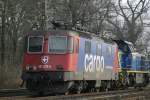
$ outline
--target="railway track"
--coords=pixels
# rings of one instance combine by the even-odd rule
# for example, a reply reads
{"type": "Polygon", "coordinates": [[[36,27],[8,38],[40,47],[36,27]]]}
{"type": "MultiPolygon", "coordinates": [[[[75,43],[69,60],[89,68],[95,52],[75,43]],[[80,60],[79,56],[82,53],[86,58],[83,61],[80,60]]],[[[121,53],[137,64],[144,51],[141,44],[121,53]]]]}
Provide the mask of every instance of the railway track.
{"type": "Polygon", "coordinates": [[[145,94],[145,91],[149,91],[150,94],[150,89],[144,90],[130,89],[132,90],[126,90],[110,91],[106,92],[94,93],[90,93],[78,94],[63,96],[65,95],[59,96],[43,97],[39,98],[39,100],[94,100],[92,99],[97,100],[113,100],[111,99],[115,100],[119,100],[119,98],[122,100],[122,98],[132,97],[139,96],[141,94],[145,94]]]}
{"type": "MultiPolygon", "coordinates": [[[[150,93],[150,89],[145,89],[141,90],[135,89],[122,90],[112,91],[105,92],[93,93],[87,93],[77,94],[65,95],[61,95],[59,94],[54,96],[54,95],[49,96],[49,95],[41,97],[42,96],[34,96],[30,94],[29,93],[26,89],[15,90],[16,89],[12,90],[0,90],[0,100],[35,100],[33,99],[40,100],[127,100],[122,98],[131,98],[131,97],[133,98],[138,97],[138,99],[139,100],[146,100],[146,99],[139,99],[140,98],[144,98],[145,94],[146,95],[148,96],[150,93]]],[[[131,100],[135,100],[133,99],[128,99],[131,100]]],[[[148,98],[147,100],[150,100],[148,98]]]]}
{"type": "Polygon", "coordinates": [[[0,92],[0,97],[6,97],[19,96],[31,95],[31,93],[30,93],[24,88],[20,89],[1,89],[0,92]]]}

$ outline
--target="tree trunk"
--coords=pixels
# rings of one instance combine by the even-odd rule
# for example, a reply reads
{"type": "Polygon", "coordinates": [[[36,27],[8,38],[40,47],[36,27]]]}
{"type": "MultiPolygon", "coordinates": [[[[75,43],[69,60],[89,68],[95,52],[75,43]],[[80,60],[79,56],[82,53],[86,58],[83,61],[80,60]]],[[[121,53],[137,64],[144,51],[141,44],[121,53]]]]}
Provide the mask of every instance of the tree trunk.
{"type": "Polygon", "coordinates": [[[6,4],[7,0],[5,0],[3,1],[4,5],[2,12],[2,24],[1,37],[1,61],[0,65],[3,66],[4,65],[5,57],[5,41],[4,43],[5,39],[5,27],[6,13],[6,4]]]}

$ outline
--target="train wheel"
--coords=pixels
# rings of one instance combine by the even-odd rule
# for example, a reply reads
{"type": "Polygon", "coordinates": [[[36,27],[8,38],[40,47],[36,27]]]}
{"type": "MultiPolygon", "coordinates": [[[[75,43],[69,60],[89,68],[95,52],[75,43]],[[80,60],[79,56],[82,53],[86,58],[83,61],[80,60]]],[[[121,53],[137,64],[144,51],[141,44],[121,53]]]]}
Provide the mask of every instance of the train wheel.
{"type": "Polygon", "coordinates": [[[67,91],[63,94],[68,95],[69,93],[69,91],[67,91]]]}
{"type": "Polygon", "coordinates": [[[80,94],[82,92],[79,90],[78,89],[77,94],[80,94]]]}
{"type": "Polygon", "coordinates": [[[100,92],[100,88],[96,88],[96,92],[99,93],[100,92]]]}
{"type": "Polygon", "coordinates": [[[83,82],[79,82],[77,88],[77,94],[80,94],[82,92],[83,88],[83,82]]]}
{"type": "Polygon", "coordinates": [[[93,93],[91,92],[95,92],[95,88],[91,88],[90,92],[93,93]]]}
{"type": "Polygon", "coordinates": [[[39,91],[38,94],[40,96],[44,96],[44,92],[43,91],[39,91]]]}

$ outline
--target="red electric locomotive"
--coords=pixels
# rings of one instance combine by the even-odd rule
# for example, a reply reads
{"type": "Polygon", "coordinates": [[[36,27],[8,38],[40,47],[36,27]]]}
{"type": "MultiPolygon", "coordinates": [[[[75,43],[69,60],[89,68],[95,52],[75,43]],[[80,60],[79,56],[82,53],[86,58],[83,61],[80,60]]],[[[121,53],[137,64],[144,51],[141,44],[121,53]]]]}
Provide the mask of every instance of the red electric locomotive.
{"type": "MultiPolygon", "coordinates": [[[[67,30],[53,30],[49,31],[34,31],[29,33],[25,38],[25,50],[23,64],[22,80],[26,82],[26,88],[31,91],[41,93],[45,92],[58,93],[67,93],[70,91],[74,91],[80,93],[81,91],[94,90],[98,91],[101,89],[105,89],[117,87],[123,85],[130,85],[131,83],[135,83],[131,85],[134,86],[137,82],[131,77],[131,74],[128,75],[128,71],[133,72],[133,69],[136,71],[137,69],[133,68],[134,63],[136,63],[132,57],[132,52],[127,43],[123,41],[119,41],[105,40],[91,35],[84,32],[71,31],[67,30]]],[[[141,70],[142,65],[139,62],[139,68],[138,72],[145,73],[145,69],[141,70]]],[[[145,78],[141,77],[140,84],[147,83],[145,78]]],[[[137,60],[140,62],[142,60],[137,60]]]]}
{"type": "Polygon", "coordinates": [[[77,67],[77,62],[79,43],[79,38],[77,34],[72,32],[64,31],[58,31],[54,30],[56,31],[45,32],[41,31],[37,31],[31,32],[26,36],[26,51],[24,55],[22,80],[26,81],[26,87],[31,91],[41,92],[44,91],[49,91],[50,86],[51,87],[50,91],[53,92],[57,91],[62,92],[66,91],[69,87],[72,82],[67,82],[67,80],[72,80],[73,74],[72,72],[75,72],[77,67]]]}

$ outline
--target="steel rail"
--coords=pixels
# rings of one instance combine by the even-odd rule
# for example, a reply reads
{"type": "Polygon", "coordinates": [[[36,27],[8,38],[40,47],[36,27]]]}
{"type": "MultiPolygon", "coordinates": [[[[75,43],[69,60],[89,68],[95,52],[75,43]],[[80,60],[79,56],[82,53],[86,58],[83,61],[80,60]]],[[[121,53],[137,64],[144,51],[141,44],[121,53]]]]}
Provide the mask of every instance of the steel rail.
{"type": "Polygon", "coordinates": [[[35,100],[33,99],[40,100],[123,100],[120,98],[140,97],[139,96],[149,95],[150,93],[150,89],[148,88],[144,88],[143,90],[137,89],[135,89],[131,88],[133,89],[119,90],[103,92],[95,93],[97,92],[92,93],[88,93],[74,94],[64,95],[60,94],[40,96],[37,96],[30,94],[29,93],[26,89],[16,90],[0,90],[0,97],[1,99],[1,94],[3,95],[2,97],[5,97],[9,99],[10,97],[13,100],[14,97],[15,99],[16,100],[17,100],[17,98],[20,100],[20,99],[25,100],[35,100]],[[7,95],[8,94],[10,95],[7,95]]]}
{"type": "Polygon", "coordinates": [[[98,99],[98,100],[110,98],[119,97],[130,96],[136,93],[140,93],[142,92],[143,94],[143,91],[149,91],[150,93],[150,89],[138,90],[140,89],[132,89],[128,90],[124,90],[110,91],[106,92],[94,93],[85,93],[79,94],[65,95],[48,96],[46,97],[38,97],[39,100],[85,100],[98,99]]]}
{"type": "Polygon", "coordinates": [[[0,97],[4,97],[15,96],[22,96],[28,95],[32,94],[28,92],[27,89],[23,88],[19,89],[0,89],[0,97]]]}

